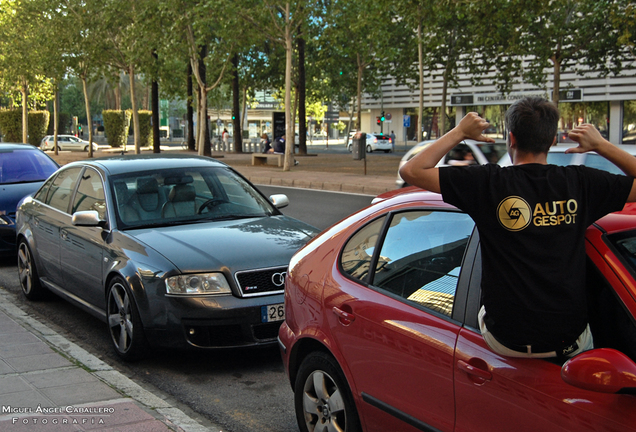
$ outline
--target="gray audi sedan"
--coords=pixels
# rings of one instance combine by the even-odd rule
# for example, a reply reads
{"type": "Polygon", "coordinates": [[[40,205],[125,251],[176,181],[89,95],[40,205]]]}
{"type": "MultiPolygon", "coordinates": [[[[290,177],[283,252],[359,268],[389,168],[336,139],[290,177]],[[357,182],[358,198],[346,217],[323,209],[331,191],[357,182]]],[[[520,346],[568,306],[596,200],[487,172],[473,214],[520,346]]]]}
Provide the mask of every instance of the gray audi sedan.
{"type": "Polygon", "coordinates": [[[286,270],[292,254],[319,232],[314,227],[283,215],[278,209],[290,203],[285,195],[273,195],[267,199],[244,178],[228,166],[211,158],[161,154],[111,157],[71,163],[58,170],[34,194],[23,199],[17,210],[18,271],[23,293],[30,300],[40,299],[47,291],[51,291],[105,321],[117,354],[125,360],[135,360],[145,355],[151,347],[172,347],[223,348],[275,344],[279,326],[284,319],[283,296],[286,270]]]}

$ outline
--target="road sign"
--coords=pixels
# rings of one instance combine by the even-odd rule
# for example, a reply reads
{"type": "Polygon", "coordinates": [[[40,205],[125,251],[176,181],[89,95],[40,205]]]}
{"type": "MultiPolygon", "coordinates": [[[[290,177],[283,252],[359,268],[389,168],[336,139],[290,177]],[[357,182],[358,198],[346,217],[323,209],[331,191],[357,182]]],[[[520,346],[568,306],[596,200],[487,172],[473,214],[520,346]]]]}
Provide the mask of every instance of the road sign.
{"type": "Polygon", "coordinates": [[[411,123],[411,119],[410,115],[404,115],[403,118],[403,126],[406,128],[410,127],[411,123]]]}
{"type": "Polygon", "coordinates": [[[389,121],[392,119],[392,114],[387,112],[385,115],[385,119],[389,121]]]}
{"type": "Polygon", "coordinates": [[[338,123],[339,121],[339,111],[327,111],[324,116],[323,122],[327,123],[338,123]]]}

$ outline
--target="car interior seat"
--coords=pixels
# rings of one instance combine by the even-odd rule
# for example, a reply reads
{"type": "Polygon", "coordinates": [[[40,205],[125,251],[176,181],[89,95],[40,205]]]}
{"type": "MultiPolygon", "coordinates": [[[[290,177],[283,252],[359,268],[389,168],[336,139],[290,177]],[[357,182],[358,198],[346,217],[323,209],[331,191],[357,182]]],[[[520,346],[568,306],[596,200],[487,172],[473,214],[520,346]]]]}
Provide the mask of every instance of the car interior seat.
{"type": "Polygon", "coordinates": [[[162,208],[159,190],[159,186],[157,180],[153,177],[139,177],[136,182],[136,190],[134,198],[135,204],[141,220],[159,219],[161,216],[161,208],[162,208]]]}
{"type": "Polygon", "coordinates": [[[140,218],[138,213],[134,206],[130,204],[131,194],[125,181],[118,181],[114,183],[116,197],[116,201],[118,205],[119,213],[122,220],[127,223],[132,222],[138,221],[140,218]]]}
{"type": "Polygon", "coordinates": [[[168,196],[168,201],[163,205],[162,212],[162,216],[170,218],[188,216],[192,216],[197,214],[196,193],[194,186],[192,184],[192,176],[184,176],[178,179],[167,178],[164,183],[168,184],[175,183],[168,196]]]}

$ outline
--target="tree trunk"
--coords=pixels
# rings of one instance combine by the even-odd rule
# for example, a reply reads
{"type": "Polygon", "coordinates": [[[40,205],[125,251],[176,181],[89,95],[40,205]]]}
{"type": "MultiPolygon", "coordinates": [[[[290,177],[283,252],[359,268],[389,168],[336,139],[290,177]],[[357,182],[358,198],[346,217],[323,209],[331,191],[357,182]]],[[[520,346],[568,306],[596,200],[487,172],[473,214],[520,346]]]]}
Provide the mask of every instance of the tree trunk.
{"type": "Polygon", "coordinates": [[[286,55],[285,78],[285,108],[286,130],[286,143],[283,171],[289,171],[293,162],[294,139],[291,112],[291,91],[292,85],[291,80],[292,66],[293,44],[290,11],[290,5],[288,1],[285,5],[285,47],[286,55]]]}
{"type": "Polygon", "coordinates": [[[553,85],[552,100],[555,106],[558,108],[559,100],[560,95],[559,94],[560,83],[561,65],[561,59],[555,55],[551,60],[553,61],[554,69],[554,76],[553,85]]]}
{"type": "MultiPolygon", "coordinates": [[[[419,72],[419,98],[418,117],[418,121],[416,135],[416,143],[422,139],[423,123],[424,88],[423,67],[423,54],[422,31],[422,23],[420,18],[420,22],[418,24],[418,50],[419,72]]],[[[418,10],[422,7],[419,5],[418,10]]]]}
{"type": "Polygon", "coordinates": [[[139,154],[141,153],[139,132],[140,130],[139,118],[136,99],[135,94],[135,75],[134,66],[130,64],[129,69],[130,91],[131,103],[132,107],[133,127],[133,136],[134,142],[135,154],[139,154]]]}
{"type": "Polygon", "coordinates": [[[298,50],[298,115],[299,131],[298,129],[299,137],[299,154],[306,155],[307,153],[307,145],[306,141],[307,133],[306,106],[306,80],[305,57],[305,41],[303,37],[300,37],[297,42],[298,50]]]}
{"type": "Polygon", "coordinates": [[[361,130],[361,103],[362,83],[363,67],[361,63],[360,56],[361,55],[357,54],[358,73],[357,80],[357,122],[356,120],[357,125],[356,129],[359,133],[361,130]]]}
{"type": "Polygon", "coordinates": [[[89,141],[88,150],[88,157],[91,158],[94,156],[92,142],[93,144],[93,131],[92,126],[90,106],[90,102],[86,77],[82,76],[81,78],[82,82],[86,111],[87,120],[88,136],[88,143],[89,141]]]}
{"type": "Polygon", "coordinates": [[[194,100],[193,87],[192,78],[193,80],[192,66],[190,62],[188,62],[187,75],[187,115],[186,113],[187,121],[187,135],[188,149],[194,152],[195,148],[194,121],[194,115],[193,104],[194,100]]]}
{"type": "Polygon", "coordinates": [[[22,102],[22,142],[26,144],[28,143],[28,85],[26,81],[27,80],[23,80],[21,88],[22,102]]]}
{"type": "Polygon", "coordinates": [[[242,136],[242,125],[240,113],[240,91],[238,71],[239,63],[238,53],[232,57],[233,70],[232,73],[232,100],[233,104],[232,111],[233,116],[234,142],[234,153],[243,153],[242,136]]]}
{"type": "Polygon", "coordinates": [[[54,153],[57,157],[58,153],[58,144],[59,122],[59,83],[56,82],[54,102],[54,126],[53,130],[54,138],[54,153]]]}
{"type": "Polygon", "coordinates": [[[151,93],[152,115],[152,122],[153,144],[153,153],[161,153],[160,144],[160,118],[159,111],[160,107],[159,98],[159,91],[158,82],[155,80],[153,80],[151,86],[151,93]]]}

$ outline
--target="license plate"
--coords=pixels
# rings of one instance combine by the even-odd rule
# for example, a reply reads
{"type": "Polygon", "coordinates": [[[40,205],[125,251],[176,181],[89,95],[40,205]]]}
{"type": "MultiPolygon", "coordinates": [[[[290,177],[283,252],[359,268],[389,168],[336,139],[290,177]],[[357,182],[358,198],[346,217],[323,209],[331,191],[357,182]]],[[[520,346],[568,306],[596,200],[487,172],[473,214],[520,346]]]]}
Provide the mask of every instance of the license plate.
{"type": "Polygon", "coordinates": [[[280,304],[269,305],[261,307],[261,321],[265,323],[270,322],[282,321],[285,317],[284,304],[280,302],[280,304]]]}

